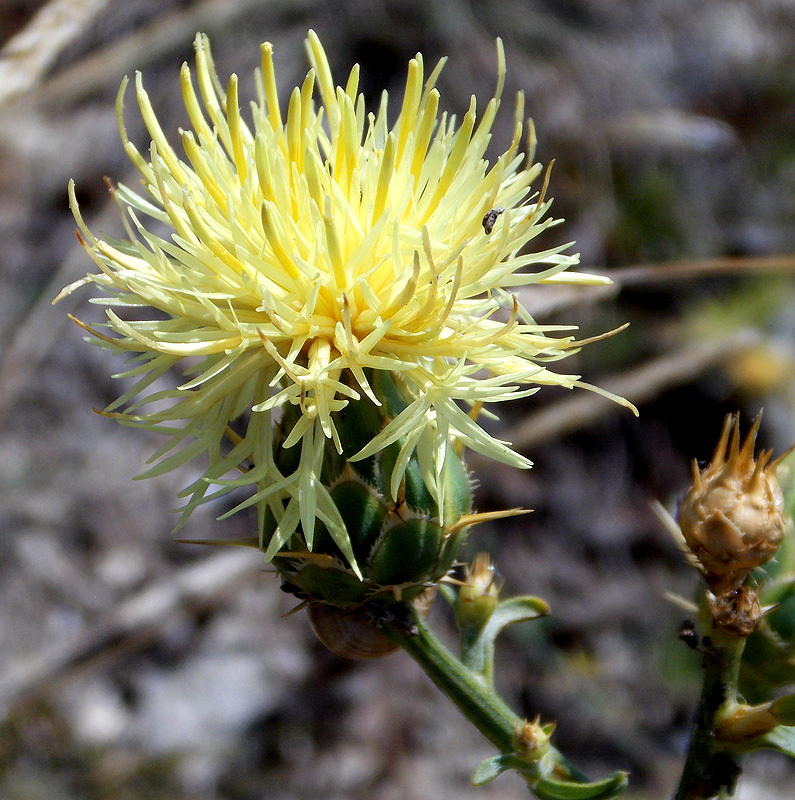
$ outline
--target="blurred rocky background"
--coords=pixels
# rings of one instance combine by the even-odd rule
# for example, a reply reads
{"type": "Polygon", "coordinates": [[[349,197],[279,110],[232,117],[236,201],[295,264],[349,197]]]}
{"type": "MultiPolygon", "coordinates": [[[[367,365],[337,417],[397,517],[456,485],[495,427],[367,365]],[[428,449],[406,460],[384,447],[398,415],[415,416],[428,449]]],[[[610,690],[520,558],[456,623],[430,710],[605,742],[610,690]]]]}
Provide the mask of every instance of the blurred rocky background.
{"type": "MultiPolygon", "coordinates": [[[[177,76],[198,29],[211,35],[219,74],[241,76],[241,97],[251,96],[261,40],[273,41],[283,96],[307,71],[302,42],[308,27],[318,30],[340,83],[357,60],[370,103],[385,89],[399,98],[408,58],[420,50],[428,63],[450,56],[439,83],[445,109],[461,115],[474,92],[483,107],[495,84],[495,36],[504,38],[508,67],[507,97],[522,88],[539,133],[539,159],[554,162],[550,191],[566,224],[549,232],[548,243],[576,240],[584,265],[615,277],[611,291],[535,292],[522,298],[540,320],[579,324],[587,336],[631,320],[630,330],[587,349],[573,369],[637,402],[640,419],[592,394],[548,391],[504,410],[498,429],[537,463],[522,473],[470,460],[478,476],[480,509],[523,505],[535,513],[473,534],[470,550],[490,549],[505,580],[505,592],[539,594],[550,602],[554,616],[513,630],[502,644],[500,686],[525,715],[558,720],[557,744],[595,777],[617,768],[631,770],[634,800],[669,797],[676,780],[698,690],[698,658],[676,640],[685,614],[664,598],[668,591],[690,596],[697,582],[649,508],[655,498],[672,509],[687,485],[690,458],[707,459],[727,411],[740,410],[748,422],[764,405],[763,444],[781,451],[795,440],[795,5],[792,0],[436,0],[4,0],[0,5],[0,795],[11,800],[299,800],[405,800],[526,797],[521,781],[507,774],[483,789],[471,788],[468,777],[490,749],[402,653],[365,666],[338,660],[315,642],[303,614],[285,617],[295,603],[250,551],[213,551],[172,541],[176,493],[194,473],[134,482],[159,443],[155,437],[96,415],[121,389],[109,376],[122,365],[86,343],[66,314],[98,320],[86,289],[51,307],[58,290],[93,267],[76,242],[65,185],[74,176],[82,210],[92,228],[118,234],[122,229],[103,180],[135,181],[118,139],[113,101],[122,77],[139,68],[166,133],[185,123],[177,76]]],[[[783,756],[749,757],[741,800],[774,800],[795,794],[795,778],[783,756]]],[[[184,537],[249,536],[253,522],[242,514],[218,525],[216,507],[194,513],[184,537]]],[[[510,142],[510,102],[493,134],[496,153],[510,142]]],[[[126,120],[133,140],[147,145],[130,91],[126,120]]],[[[451,640],[450,617],[440,606],[432,624],[451,640]]]]}

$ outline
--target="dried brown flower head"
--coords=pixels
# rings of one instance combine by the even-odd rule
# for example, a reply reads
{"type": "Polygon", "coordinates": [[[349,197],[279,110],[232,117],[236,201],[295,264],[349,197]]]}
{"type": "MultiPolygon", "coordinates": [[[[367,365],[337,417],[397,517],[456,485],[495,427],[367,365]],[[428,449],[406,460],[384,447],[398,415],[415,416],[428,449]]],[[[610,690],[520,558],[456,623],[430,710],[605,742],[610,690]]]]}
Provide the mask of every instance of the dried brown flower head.
{"type": "Polygon", "coordinates": [[[699,471],[697,463],[693,464],[693,483],[680,507],[678,522],[685,540],[712,591],[720,595],[738,586],[751,570],[764,564],[774,557],[784,536],[786,525],[782,512],[783,496],[774,472],[781,459],[770,462],[772,451],[763,451],[754,459],[754,446],[761,419],[761,414],[755,421],[744,442],[740,444],[739,418],[728,415],[712,460],[703,471],[699,471]]]}

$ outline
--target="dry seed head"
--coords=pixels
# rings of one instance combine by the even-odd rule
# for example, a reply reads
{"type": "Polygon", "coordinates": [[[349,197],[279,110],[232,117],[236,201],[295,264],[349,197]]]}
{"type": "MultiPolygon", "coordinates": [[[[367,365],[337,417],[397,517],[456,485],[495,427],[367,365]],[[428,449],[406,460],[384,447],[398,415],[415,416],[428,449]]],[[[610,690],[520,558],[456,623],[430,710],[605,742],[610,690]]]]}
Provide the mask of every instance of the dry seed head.
{"type": "Polygon", "coordinates": [[[717,629],[730,636],[746,638],[754,632],[760,623],[764,612],[759,601],[761,585],[753,588],[746,585],[742,585],[708,600],[708,608],[713,626],[717,629]]]}
{"type": "Polygon", "coordinates": [[[774,473],[780,459],[770,462],[771,451],[763,451],[754,459],[754,445],[761,420],[758,416],[744,442],[740,443],[739,418],[728,415],[712,460],[703,471],[699,471],[697,464],[693,465],[693,483],[680,507],[678,521],[685,540],[712,591],[720,595],[738,586],[751,570],[764,564],[774,557],[784,536],[786,525],[782,514],[783,496],[774,473]]]}

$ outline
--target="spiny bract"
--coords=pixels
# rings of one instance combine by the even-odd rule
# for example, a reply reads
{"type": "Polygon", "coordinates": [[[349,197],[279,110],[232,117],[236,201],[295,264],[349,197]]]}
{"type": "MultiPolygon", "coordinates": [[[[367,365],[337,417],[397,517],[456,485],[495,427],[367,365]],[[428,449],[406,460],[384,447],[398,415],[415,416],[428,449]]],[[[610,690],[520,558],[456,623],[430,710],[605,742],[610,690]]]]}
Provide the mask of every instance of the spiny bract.
{"type": "Polygon", "coordinates": [[[761,420],[758,416],[744,442],[740,444],[739,417],[728,415],[712,460],[702,472],[693,463],[693,483],[681,505],[678,519],[683,537],[711,589],[718,595],[736,588],[752,570],[766,563],[776,555],[786,530],[786,521],[782,514],[784,499],[774,473],[782,457],[771,462],[772,451],[764,451],[754,459],[754,445],[761,420]]]}

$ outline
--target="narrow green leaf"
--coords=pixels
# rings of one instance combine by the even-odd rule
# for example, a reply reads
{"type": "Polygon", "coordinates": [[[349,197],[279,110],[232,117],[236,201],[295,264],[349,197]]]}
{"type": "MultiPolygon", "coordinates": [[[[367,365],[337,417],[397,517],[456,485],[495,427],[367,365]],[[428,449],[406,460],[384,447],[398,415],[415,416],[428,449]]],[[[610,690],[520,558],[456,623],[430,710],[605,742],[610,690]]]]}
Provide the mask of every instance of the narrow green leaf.
{"type": "Polygon", "coordinates": [[[530,596],[520,596],[499,603],[483,628],[473,626],[461,629],[462,641],[462,654],[464,662],[469,668],[482,675],[490,683],[492,679],[492,668],[494,656],[494,644],[498,635],[509,625],[532,620],[549,613],[549,607],[546,602],[539,598],[530,596]]]}
{"type": "Polygon", "coordinates": [[[438,590],[445,599],[450,605],[454,607],[457,599],[457,594],[454,588],[446,584],[438,584],[438,590]]]}
{"type": "Polygon", "coordinates": [[[474,786],[483,786],[504,772],[515,768],[526,778],[531,781],[538,777],[538,772],[536,766],[521,759],[514,754],[500,754],[486,759],[478,765],[471,779],[474,786]]]}
{"type": "Polygon", "coordinates": [[[754,740],[753,746],[747,749],[770,749],[795,758],[795,727],[782,725],[781,724],[768,733],[754,740]]]}
{"type": "Polygon", "coordinates": [[[255,549],[261,549],[258,537],[244,537],[246,538],[228,539],[174,539],[174,543],[180,543],[213,546],[228,546],[247,547],[255,549]]]}
{"type": "Polygon", "coordinates": [[[511,768],[511,764],[508,762],[511,756],[501,755],[488,757],[478,765],[472,776],[471,781],[474,786],[482,786],[488,783],[501,774],[511,768]]]}
{"type": "Polygon", "coordinates": [[[508,625],[531,620],[548,615],[550,611],[548,604],[541,598],[530,596],[519,596],[500,602],[489,620],[487,626],[490,630],[491,635],[495,638],[508,625]]]}
{"type": "Polygon", "coordinates": [[[580,783],[545,777],[540,778],[536,783],[532,784],[532,790],[540,800],[611,800],[620,796],[628,785],[627,774],[623,772],[618,772],[600,781],[589,783],[580,783]]]}

